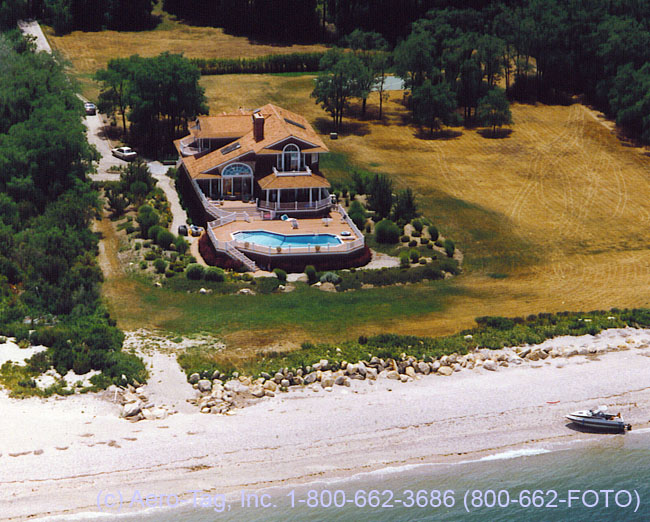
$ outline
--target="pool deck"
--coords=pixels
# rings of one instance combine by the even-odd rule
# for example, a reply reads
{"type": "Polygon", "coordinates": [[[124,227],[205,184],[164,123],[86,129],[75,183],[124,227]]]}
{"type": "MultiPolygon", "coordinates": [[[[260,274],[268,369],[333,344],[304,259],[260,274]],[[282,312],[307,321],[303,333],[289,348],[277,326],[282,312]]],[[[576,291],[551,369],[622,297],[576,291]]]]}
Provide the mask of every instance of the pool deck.
{"type": "Polygon", "coordinates": [[[297,229],[293,229],[290,221],[275,220],[255,221],[248,222],[244,221],[237,221],[212,229],[216,237],[220,241],[229,241],[233,239],[232,234],[236,232],[245,231],[261,230],[286,235],[325,234],[332,234],[338,236],[344,231],[349,231],[352,238],[356,238],[355,233],[349,225],[345,222],[341,222],[340,215],[334,212],[332,214],[332,219],[328,226],[324,225],[321,218],[315,219],[297,219],[298,225],[297,229]]]}

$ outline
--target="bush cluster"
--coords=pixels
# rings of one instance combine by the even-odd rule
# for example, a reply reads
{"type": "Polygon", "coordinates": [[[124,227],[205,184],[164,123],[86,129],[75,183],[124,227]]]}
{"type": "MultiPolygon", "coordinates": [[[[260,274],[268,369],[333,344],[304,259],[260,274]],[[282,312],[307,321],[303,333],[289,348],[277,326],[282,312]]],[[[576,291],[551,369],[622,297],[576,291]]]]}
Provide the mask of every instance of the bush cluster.
{"type": "Polygon", "coordinates": [[[375,238],[378,244],[393,244],[398,242],[400,237],[400,230],[396,223],[388,219],[383,219],[375,225],[375,238]]]}
{"type": "Polygon", "coordinates": [[[257,74],[303,72],[316,72],[320,70],[320,62],[324,54],[323,52],[313,52],[309,53],[296,53],[269,55],[252,58],[237,58],[233,59],[221,58],[213,58],[209,59],[195,58],[190,59],[191,63],[198,67],[202,75],[241,74],[257,74]]]}

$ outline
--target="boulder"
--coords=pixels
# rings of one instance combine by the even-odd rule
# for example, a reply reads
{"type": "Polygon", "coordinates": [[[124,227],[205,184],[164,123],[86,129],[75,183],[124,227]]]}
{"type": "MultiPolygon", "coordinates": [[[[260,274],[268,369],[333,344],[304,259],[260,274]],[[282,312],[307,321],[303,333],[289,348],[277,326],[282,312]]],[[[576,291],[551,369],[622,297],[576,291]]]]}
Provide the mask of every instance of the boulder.
{"type": "Polygon", "coordinates": [[[141,404],[138,402],[133,402],[125,404],[123,407],[122,414],[123,417],[133,417],[141,412],[141,404]]]}
{"type": "Polygon", "coordinates": [[[306,384],[310,384],[314,383],[317,379],[317,375],[315,372],[311,372],[304,377],[304,383],[306,384]]]}
{"type": "Polygon", "coordinates": [[[155,420],[161,420],[167,418],[168,414],[167,410],[163,408],[153,408],[150,410],[155,420]]]}
{"type": "Polygon", "coordinates": [[[409,381],[411,379],[405,374],[400,374],[399,377],[400,382],[405,383],[409,381]]]}
{"type": "Polygon", "coordinates": [[[325,282],[320,285],[319,288],[321,291],[330,292],[336,292],[336,288],[334,284],[330,282],[325,282]]]}
{"type": "Polygon", "coordinates": [[[387,373],[386,377],[389,379],[395,380],[399,380],[400,377],[398,372],[396,370],[392,370],[387,373]]]}
{"type": "Polygon", "coordinates": [[[271,379],[271,375],[266,372],[261,372],[260,376],[266,380],[270,380],[271,379]]]}
{"type": "Polygon", "coordinates": [[[366,378],[373,381],[377,379],[377,370],[374,368],[366,368],[366,378]]]}
{"type": "Polygon", "coordinates": [[[267,388],[264,392],[264,395],[267,397],[274,397],[275,395],[276,394],[272,391],[268,389],[267,388]]]}
{"type": "Polygon", "coordinates": [[[417,365],[419,372],[425,374],[423,375],[427,375],[431,372],[431,368],[428,363],[422,362],[418,362],[417,365]]]}
{"type": "Polygon", "coordinates": [[[264,383],[263,388],[266,390],[274,392],[277,388],[277,384],[272,380],[269,380],[264,383]]]}
{"type": "Polygon", "coordinates": [[[357,365],[357,370],[360,376],[365,377],[367,372],[365,364],[363,362],[359,362],[357,365]]]}
{"type": "Polygon", "coordinates": [[[439,360],[437,360],[432,363],[431,364],[431,369],[433,372],[437,372],[440,369],[441,365],[441,364],[439,360]]]}
{"type": "Polygon", "coordinates": [[[413,379],[415,378],[416,374],[415,369],[411,366],[407,366],[405,370],[405,374],[409,377],[413,379]]]}
{"type": "Polygon", "coordinates": [[[224,388],[227,392],[242,393],[248,391],[248,386],[242,382],[236,379],[233,379],[225,383],[224,388]]]}
{"type": "Polygon", "coordinates": [[[346,369],[346,373],[349,375],[353,375],[357,373],[358,369],[358,365],[356,364],[348,363],[346,369]]]}
{"type": "Polygon", "coordinates": [[[496,371],[497,370],[497,366],[496,362],[490,359],[484,361],[483,366],[486,370],[492,371],[496,371]]]}
{"type": "Polygon", "coordinates": [[[454,371],[451,367],[447,366],[441,366],[437,371],[438,374],[445,376],[450,376],[452,375],[454,371]]]}
{"type": "Polygon", "coordinates": [[[254,397],[262,398],[265,394],[265,389],[260,386],[256,386],[252,388],[251,392],[254,397]]]}
{"type": "Polygon", "coordinates": [[[206,379],[203,379],[198,381],[197,386],[198,384],[198,390],[202,392],[207,392],[211,391],[212,387],[212,385],[211,381],[206,379]]]}
{"type": "Polygon", "coordinates": [[[192,384],[196,384],[198,383],[200,379],[200,375],[198,373],[194,373],[190,375],[189,379],[189,383],[192,384]]]}
{"type": "Polygon", "coordinates": [[[538,352],[536,351],[531,351],[526,355],[526,359],[527,359],[530,361],[538,361],[540,357],[538,352]]]}
{"type": "Polygon", "coordinates": [[[287,379],[282,379],[280,385],[281,387],[288,388],[291,384],[289,380],[287,379]]]}
{"type": "Polygon", "coordinates": [[[145,408],[144,407],[141,411],[141,413],[144,419],[148,420],[152,420],[154,419],[154,415],[153,414],[149,409],[145,408]]]}
{"type": "Polygon", "coordinates": [[[334,377],[330,375],[324,375],[321,379],[321,384],[322,388],[330,388],[334,385],[335,381],[334,377]]]}
{"type": "Polygon", "coordinates": [[[342,376],[340,376],[336,378],[335,383],[336,385],[345,386],[350,386],[350,381],[348,377],[342,376]]]}
{"type": "Polygon", "coordinates": [[[457,372],[461,371],[462,367],[461,364],[457,363],[454,363],[452,367],[454,372],[457,372]]]}

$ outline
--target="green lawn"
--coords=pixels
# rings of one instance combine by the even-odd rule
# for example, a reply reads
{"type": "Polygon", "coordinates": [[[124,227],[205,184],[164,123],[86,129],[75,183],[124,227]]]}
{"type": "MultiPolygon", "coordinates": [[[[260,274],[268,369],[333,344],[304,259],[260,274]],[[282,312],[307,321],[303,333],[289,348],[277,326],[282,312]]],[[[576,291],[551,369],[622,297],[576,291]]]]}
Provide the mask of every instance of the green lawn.
{"type": "Polygon", "coordinates": [[[339,293],[324,292],[304,284],[296,284],[296,290],[289,293],[250,296],[209,294],[201,295],[196,292],[181,292],[168,288],[156,288],[137,279],[136,293],[140,301],[139,305],[112,312],[120,319],[128,315],[128,322],[145,324],[179,334],[186,334],[203,331],[219,336],[248,331],[281,330],[297,330],[305,334],[305,338],[320,339],[346,338],[364,331],[370,331],[392,319],[400,320],[407,317],[415,317],[441,310],[446,297],[459,294],[459,289],[445,281],[440,281],[339,293]]]}

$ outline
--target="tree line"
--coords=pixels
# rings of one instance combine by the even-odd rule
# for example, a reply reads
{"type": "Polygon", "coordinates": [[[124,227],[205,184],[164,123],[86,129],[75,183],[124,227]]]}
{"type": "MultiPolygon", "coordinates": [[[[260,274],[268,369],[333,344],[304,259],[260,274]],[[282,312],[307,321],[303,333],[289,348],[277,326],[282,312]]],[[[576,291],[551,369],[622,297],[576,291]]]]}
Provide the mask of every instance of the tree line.
{"type": "Polygon", "coordinates": [[[0,5],[0,28],[8,29],[14,27],[17,20],[25,18],[37,18],[51,25],[57,34],[64,34],[74,30],[91,31],[99,31],[103,29],[124,30],[138,30],[150,28],[156,23],[152,15],[154,0],[1,0],[0,5]]]}
{"type": "Polygon", "coordinates": [[[70,369],[82,374],[92,369],[103,370],[104,376],[95,380],[96,385],[120,381],[124,374],[129,381],[146,375],[142,361],[121,351],[123,336],[102,305],[99,290],[103,275],[96,262],[98,238],[89,228],[100,207],[99,196],[86,176],[98,154],[88,143],[82,122],[83,106],[61,66],[47,53],[37,53],[18,31],[0,36],[0,144],[0,332],[51,347],[30,366],[36,374],[52,365],[63,375],[70,369]]]}
{"type": "Polygon", "coordinates": [[[129,130],[127,138],[132,145],[141,147],[143,151],[154,154],[161,154],[170,148],[173,140],[183,133],[188,121],[198,114],[206,114],[208,110],[205,100],[203,88],[199,86],[200,70],[182,55],[164,53],[156,57],[145,58],[135,55],[128,58],[118,58],[110,60],[106,69],[98,70],[95,76],[101,87],[98,103],[99,110],[114,117],[120,114],[124,131],[129,130]],[[127,118],[131,125],[127,128],[127,118]]]}
{"type": "Polygon", "coordinates": [[[317,40],[321,34],[316,0],[164,0],[163,5],[166,11],[192,23],[221,27],[230,32],[255,38],[277,42],[308,42],[317,40]]]}
{"type": "MultiPolygon", "coordinates": [[[[432,130],[459,120],[459,108],[465,122],[481,122],[494,128],[509,121],[506,97],[523,101],[566,102],[577,93],[616,119],[617,123],[646,142],[650,142],[650,4],[633,0],[611,0],[607,2],[585,2],[581,0],[513,0],[506,2],[477,2],[479,9],[472,8],[470,2],[454,8],[453,2],[428,10],[425,15],[410,24],[410,32],[398,40],[388,58],[394,72],[404,80],[412,95],[410,105],[415,121],[432,130]]],[[[318,81],[314,96],[331,113],[337,127],[349,98],[367,98],[364,64],[346,54],[334,50],[321,66],[329,70],[318,81]]],[[[377,31],[356,30],[351,33],[375,34],[389,44],[393,34],[382,29],[380,24],[372,26],[369,18],[359,26],[377,31]]],[[[361,9],[365,2],[348,2],[348,8],[353,11],[361,9]]],[[[385,51],[385,46],[367,46],[375,55],[385,51]]],[[[375,86],[381,77],[375,70],[375,86]]]]}

